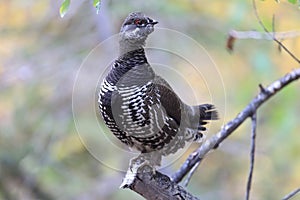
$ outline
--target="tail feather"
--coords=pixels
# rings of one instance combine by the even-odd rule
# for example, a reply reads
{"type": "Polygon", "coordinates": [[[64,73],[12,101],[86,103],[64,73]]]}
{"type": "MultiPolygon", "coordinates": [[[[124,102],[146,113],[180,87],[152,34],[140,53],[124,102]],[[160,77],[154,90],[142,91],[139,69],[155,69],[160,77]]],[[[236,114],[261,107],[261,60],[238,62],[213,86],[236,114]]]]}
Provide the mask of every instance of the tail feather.
{"type": "Polygon", "coordinates": [[[202,141],[202,140],[204,137],[203,133],[201,133],[207,130],[206,124],[207,125],[211,120],[215,120],[219,119],[217,110],[216,109],[214,105],[210,104],[200,104],[202,105],[193,106],[192,109],[197,112],[192,112],[195,114],[191,116],[191,120],[192,119],[190,126],[191,125],[186,133],[186,137],[185,140],[188,141],[196,141],[194,142],[202,141]],[[200,113],[200,117],[199,115],[200,113]]]}
{"type": "Polygon", "coordinates": [[[201,104],[203,105],[199,105],[200,115],[200,123],[201,125],[205,125],[207,122],[205,122],[205,121],[210,120],[217,120],[219,119],[217,110],[216,109],[214,105],[210,104],[201,104]],[[204,121],[202,120],[206,120],[204,121]]]}
{"type": "Polygon", "coordinates": [[[205,125],[209,123],[210,120],[217,120],[219,119],[217,110],[216,109],[214,105],[210,104],[203,104],[198,106],[199,108],[200,116],[198,128],[198,131],[206,131],[206,129],[205,125]]]}

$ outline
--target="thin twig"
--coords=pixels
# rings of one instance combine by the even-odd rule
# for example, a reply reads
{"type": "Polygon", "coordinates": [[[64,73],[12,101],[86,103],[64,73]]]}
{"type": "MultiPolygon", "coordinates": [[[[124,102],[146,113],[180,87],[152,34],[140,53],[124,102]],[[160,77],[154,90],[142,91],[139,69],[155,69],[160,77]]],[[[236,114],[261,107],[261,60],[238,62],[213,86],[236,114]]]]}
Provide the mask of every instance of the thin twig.
{"type": "Polygon", "coordinates": [[[208,139],[195,151],[191,154],[189,156],[178,171],[174,175],[173,173],[172,179],[175,183],[179,183],[189,172],[193,168],[196,163],[200,164],[202,160],[207,154],[209,152],[224,141],[234,131],[249,117],[251,117],[256,110],[265,102],[279,91],[292,82],[300,78],[300,68],[293,70],[284,76],[280,78],[261,91],[238,115],[238,116],[223,126],[219,132],[208,139]]]}
{"type": "MultiPolygon", "coordinates": [[[[282,44],[280,41],[282,41],[286,39],[300,37],[300,31],[298,30],[291,31],[285,32],[275,32],[274,24],[275,22],[275,18],[273,18],[273,31],[271,32],[248,31],[241,31],[233,30],[229,31],[227,40],[226,45],[226,46],[229,51],[233,51],[234,47],[234,44],[237,39],[246,39],[265,40],[273,40],[278,44],[280,49],[281,49],[283,45],[282,44]]],[[[290,51],[288,50],[286,49],[286,51],[290,51]]]]}
{"type": "Polygon", "coordinates": [[[200,162],[197,162],[191,170],[188,175],[188,176],[183,185],[186,187],[187,187],[193,175],[200,164],[200,162]]]}
{"type": "Polygon", "coordinates": [[[273,38],[275,38],[276,31],[275,28],[275,16],[273,13],[272,20],[272,28],[273,34],[273,38]]]}
{"type": "MultiPolygon", "coordinates": [[[[270,33],[262,21],[258,13],[257,7],[256,4],[256,0],[252,0],[253,7],[255,15],[259,23],[266,33],[269,34],[270,38],[271,36],[273,40],[274,41],[283,49],[297,62],[300,63],[300,61],[291,51],[276,38],[275,39],[275,34],[270,33]]],[[[278,37],[278,34],[276,34],[276,37],[278,37]]]]}
{"type": "Polygon", "coordinates": [[[296,194],[300,192],[300,188],[299,188],[295,190],[285,196],[282,200],[288,200],[295,196],[296,195],[298,195],[296,194]]]}
{"type": "Polygon", "coordinates": [[[266,40],[274,40],[274,39],[276,35],[277,40],[291,39],[292,38],[300,37],[300,31],[298,30],[283,32],[274,32],[276,31],[271,32],[267,32],[251,31],[242,31],[232,30],[230,31],[229,32],[229,36],[233,37],[236,39],[247,39],[266,40]]]}
{"type": "Polygon", "coordinates": [[[246,193],[246,200],[248,200],[250,199],[250,195],[252,180],[254,167],[255,155],[255,144],[256,134],[257,120],[256,113],[254,113],[251,118],[252,120],[251,140],[250,160],[250,168],[247,182],[246,193]]]}

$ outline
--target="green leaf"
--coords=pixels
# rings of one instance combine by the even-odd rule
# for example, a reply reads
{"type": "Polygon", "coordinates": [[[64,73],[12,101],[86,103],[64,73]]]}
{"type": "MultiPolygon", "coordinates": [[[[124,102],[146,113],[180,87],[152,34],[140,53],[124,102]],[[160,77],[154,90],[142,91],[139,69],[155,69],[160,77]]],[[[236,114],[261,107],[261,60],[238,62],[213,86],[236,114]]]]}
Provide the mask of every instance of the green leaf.
{"type": "Polygon", "coordinates": [[[67,12],[68,9],[70,5],[70,0],[64,0],[61,5],[60,10],[60,14],[61,18],[63,18],[67,12]]]}
{"type": "Polygon", "coordinates": [[[93,0],[93,5],[96,9],[96,13],[98,14],[100,10],[100,0],[93,0]]]}
{"type": "Polygon", "coordinates": [[[99,6],[97,5],[100,4],[100,0],[93,0],[93,6],[95,7],[99,6]]]}
{"type": "Polygon", "coordinates": [[[297,2],[297,0],[289,0],[287,1],[293,4],[296,4],[297,2]]]}

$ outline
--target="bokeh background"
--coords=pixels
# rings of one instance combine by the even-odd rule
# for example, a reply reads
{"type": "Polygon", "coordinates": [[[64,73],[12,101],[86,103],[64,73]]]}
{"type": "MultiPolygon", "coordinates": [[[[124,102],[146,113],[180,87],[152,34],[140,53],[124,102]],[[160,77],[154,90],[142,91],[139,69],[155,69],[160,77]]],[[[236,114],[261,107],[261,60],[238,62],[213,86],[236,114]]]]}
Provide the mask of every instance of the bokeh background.
{"type": "MultiPolygon", "coordinates": [[[[60,18],[59,13],[60,1],[35,1],[1,0],[0,5],[0,150],[0,199],[139,199],[143,199],[132,191],[117,189],[125,173],[103,164],[90,153],[76,128],[72,111],[72,93],[76,74],[85,58],[102,41],[117,33],[122,22],[129,12],[140,10],[160,21],[158,26],[177,30],[191,37],[206,49],[217,66],[223,81],[224,90],[219,90],[219,86],[209,85],[211,90],[216,90],[213,101],[220,110],[221,119],[211,126],[208,136],[218,131],[223,124],[234,117],[259,91],[258,84],[267,85],[299,65],[285,53],[279,50],[277,45],[270,41],[258,40],[238,40],[235,44],[234,51],[230,53],[226,48],[227,35],[229,30],[262,30],[255,18],[251,2],[242,0],[214,1],[208,0],[166,1],[103,0],[98,16],[90,1],[72,1],[68,12],[64,18],[60,18]]],[[[300,84],[296,82],[289,86],[263,106],[258,112],[257,149],[252,195],[252,199],[279,199],[300,185],[300,115],[300,84]]],[[[245,123],[215,151],[207,157],[193,177],[187,190],[203,199],[244,199],[249,162],[250,120],[245,123]]],[[[268,28],[272,28],[272,17],[275,16],[275,31],[299,30],[300,12],[296,5],[283,1],[279,4],[272,0],[257,2],[260,15],[268,28]]],[[[90,139],[100,142],[93,147],[106,154],[112,163],[125,169],[129,163],[125,150],[123,155],[111,149],[109,143],[101,139],[98,125],[103,126],[101,121],[96,125],[90,122],[94,120],[96,113],[87,113],[84,101],[76,108],[83,113],[79,119],[90,139]]],[[[191,86],[200,94],[199,98],[208,99],[197,80],[179,64],[175,67],[191,81],[191,86]]],[[[171,175],[197,145],[192,145],[176,162],[161,171],[171,175]]],[[[284,41],[290,50],[300,57],[300,40],[296,38],[284,41]]],[[[88,62],[104,68],[95,56],[88,62]]],[[[94,89],[95,85],[87,81],[80,87],[94,89]]],[[[184,89],[176,89],[180,96],[185,97],[189,96],[184,89]]],[[[210,72],[205,79],[214,80],[214,76],[210,72]]],[[[107,49],[100,49],[100,54],[107,51],[107,49]]],[[[171,39],[165,43],[173,45],[171,39]]],[[[84,74],[88,81],[89,74],[84,74]]],[[[191,48],[191,54],[196,51],[191,48]]],[[[204,68],[202,74],[207,74],[204,68]]],[[[191,47],[183,45],[187,49],[191,47]]],[[[176,85],[176,81],[170,83],[176,85]]]]}

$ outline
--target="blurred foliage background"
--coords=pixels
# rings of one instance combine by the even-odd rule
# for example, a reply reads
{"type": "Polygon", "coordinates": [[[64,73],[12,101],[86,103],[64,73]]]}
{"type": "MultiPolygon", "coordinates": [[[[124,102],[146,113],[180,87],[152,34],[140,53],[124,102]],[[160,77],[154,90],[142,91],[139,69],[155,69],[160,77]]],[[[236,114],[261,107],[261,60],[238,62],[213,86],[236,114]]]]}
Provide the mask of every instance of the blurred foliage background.
{"type": "MultiPolygon", "coordinates": [[[[60,1],[35,1],[1,0],[0,5],[0,128],[0,199],[143,199],[131,191],[117,189],[124,174],[104,165],[91,155],[80,138],[76,129],[72,113],[72,91],[77,71],[85,58],[96,45],[110,36],[117,33],[122,22],[129,12],[140,10],[160,21],[158,26],[177,30],[188,35],[202,45],[209,53],[216,64],[224,82],[225,92],[221,91],[215,96],[214,102],[220,110],[222,120],[213,124],[208,135],[217,132],[223,123],[233,118],[257,93],[259,83],[266,85],[298,66],[286,53],[280,52],[274,42],[259,40],[236,40],[234,52],[230,53],[225,49],[228,30],[262,30],[254,15],[251,1],[238,0],[218,1],[202,0],[170,1],[102,0],[98,16],[91,1],[72,1],[68,12],[63,19],[59,17],[60,1]]],[[[252,194],[252,199],[279,199],[300,185],[300,137],[299,133],[300,93],[300,83],[294,83],[264,105],[258,112],[258,120],[257,153],[252,194]]],[[[202,199],[244,199],[249,160],[250,122],[243,125],[214,152],[207,157],[192,179],[188,190],[202,199]]],[[[275,16],[275,31],[298,30],[300,13],[296,6],[284,1],[278,4],[273,0],[257,1],[259,14],[268,27],[272,28],[272,16],[275,16]]],[[[100,143],[95,147],[108,154],[112,160],[126,168],[129,160],[123,158],[127,155],[112,152],[108,144],[100,143]]],[[[101,137],[99,129],[88,122],[95,117],[93,113],[81,119],[86,123],[88,133],[94,138],[101,137]]],[[[284,42],[290,50],[300,57],[300,40],[296,38],[284,42]]],[[[179,160],[163,171],[170,174],[176,170],[196,145],[190,148],[179,160]]],[[[179,91],[179,96],[186,96],[185,91],[179,91]]],[[[85,112],[86,108],[82,105],[80,109],[85,112]]],[[[96,58],[93,62],[101,66],[96,58]]],[[[95,87],[87,84],[82,87],[95,87]]]]}

